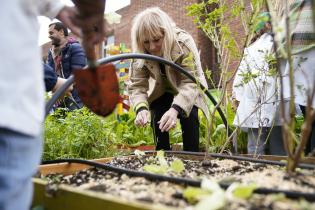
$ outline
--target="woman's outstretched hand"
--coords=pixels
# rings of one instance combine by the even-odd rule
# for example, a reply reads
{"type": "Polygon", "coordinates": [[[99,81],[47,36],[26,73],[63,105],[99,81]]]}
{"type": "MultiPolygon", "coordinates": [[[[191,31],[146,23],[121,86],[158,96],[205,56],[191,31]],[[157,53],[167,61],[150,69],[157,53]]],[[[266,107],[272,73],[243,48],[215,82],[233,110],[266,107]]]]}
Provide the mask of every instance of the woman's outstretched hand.
{"type": "Polygon", "coordinates": [[[176,127],[178,112],[178,111],[171,107],[162,117],[160,121],[158,122],[159,126],[159,129],[163,132],[167,132],[171,129],[176,127]]]}
{"type": "Polygon", "coordinates": [[[143,127],[150,123],[151,119],[150,112],[147,110],[143,110],[139,112],[138,113],[135,120],[135,125],[138,126],[143,127]]]}

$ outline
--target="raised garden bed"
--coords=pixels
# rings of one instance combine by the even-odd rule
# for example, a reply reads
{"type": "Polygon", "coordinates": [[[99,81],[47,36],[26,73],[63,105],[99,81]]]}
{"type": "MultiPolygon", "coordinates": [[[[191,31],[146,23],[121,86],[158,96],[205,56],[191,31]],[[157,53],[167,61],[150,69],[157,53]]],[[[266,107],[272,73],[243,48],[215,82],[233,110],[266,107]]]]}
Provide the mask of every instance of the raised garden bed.
{"type": "MultiPolygon", "coordinates": [[[[40,166],[41,177],[47,180],[51,183],[65,184],[61,189],[68,194],[70,188],[72,193],[78,193],[86,199],[90,196],[93,199],[97,199],[97,203],[104,202],[108,205],[121,205],[119,209],[190,209],[194,207],[194,202],[188,202],[189,199],[185,195],[189,186],[198,186],[203,178],[210,180],[214,180],[220,183],[222,188],[226,188],[232,183],[237,182],[247,185],[254,182],[256,186],[255,192],[249,199],[234,199],[227,197],[224,202],[224,209],[308,209],[315,209],[315,174],[314,165],[306,164],[293,176],[288,176],[285,172],[281,162],[267,160],[268,158],[278,160],[282,157],[266,157],[262,160],[248,161],[246,157],[235,157],[231,159],[227,157],[213,154],[213,157],[203,161],[204,155],[200,154],[188,154],[177,152],[179,153],[169,153],[165,158],[169,166],[175,160],[181,159],[185,169],[180,172],[176,172],[169,167],[164,171],[156,171],[159,175],[150,175],[144,178],[140,175],[147,175],[143,166],[152,165],[160,165],[160,160],[152,155],[138,156],[132,156],[98,160],[98,162],[107,162],[111,165],[106,165],[105,169],[90,167],[78,164],[57,164],[40,166]],[[295,199],[289,199],[285,198],[284,193],[286,195],[295,199]],[[124,172],[116,170],[120,168],[124,168],[124,172]],[[282,192],[283,194],[269,194],[282,192]],[[303,197],[306,199],[296,199],[299,197],[303,197]],[[112,166],[114,170],[109,170],[112,166]],[[130,171],[133,173],[126,175],[130,171]]],[[[36,187],[34,205],[45,205],[43,198],[44,190],[38,190],[48,183],[35,178],[36,187]]],[[[51,196],[58,191],[53,190],[55,185],[49,185],[50,187],[48,191],[52,199],[58,199],[58,196],[51,196]]],[[[307,163],[314,163],[314,160],[310,159],[307,163]]],[[[91,207],[90,209],[105,209],[103,208],[91,207]]],[[[64,199],[63,203],[68,203],[71,201],[66,202],[64,199]]]]}

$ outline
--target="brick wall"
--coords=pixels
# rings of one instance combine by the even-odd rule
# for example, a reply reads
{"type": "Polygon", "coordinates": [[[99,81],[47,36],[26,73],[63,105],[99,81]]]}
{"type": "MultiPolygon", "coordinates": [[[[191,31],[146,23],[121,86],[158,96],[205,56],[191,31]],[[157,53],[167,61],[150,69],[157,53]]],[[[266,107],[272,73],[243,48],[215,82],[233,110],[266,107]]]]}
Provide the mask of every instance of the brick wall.
{"type": "MultiPolygon", "coordinates": [[[[232,35],[235,39],[238,47],[239,52],[242,53],[243,51],[244,46],[246,38],[245,32],[241,22],[240,17],[235,17],[237,18],[233,18],[233,19],[229,24],[231,28],[232,35]]],[[[240,62],[241,58],[237,59],[232,59],[229,64],[229,72],[234,73],[235,73],[237,69],[240,62]]],[[[245,3],[245,10],[250,11],[251,9],[249,0],[246,0],[245,3]]],[[[231,80],[228,85],[228,93],[230,93],[232,92],[232,88],[233,80],[231,80]]],[[[235,1],[231,0],[227,0],[229,6],[230,5],[235,1]]]]}

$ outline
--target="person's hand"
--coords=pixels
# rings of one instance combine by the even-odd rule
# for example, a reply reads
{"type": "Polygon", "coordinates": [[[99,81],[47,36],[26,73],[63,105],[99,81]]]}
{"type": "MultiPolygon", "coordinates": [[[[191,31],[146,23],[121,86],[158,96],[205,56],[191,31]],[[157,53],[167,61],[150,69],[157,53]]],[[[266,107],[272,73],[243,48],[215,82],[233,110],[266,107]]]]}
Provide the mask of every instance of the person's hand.
{"type": "Polygon", "coordinates": [[[73,2],[78,10],[78,14],[76,18],[74,19],[73,20],[74,24],[80,27],[82,31],[83,39],[88,43],[85,43],[86,47],[91,46],[99,43],[103,41],[104,41],[105,33],[105,24],[104,13],[106,0],[92,0],[94,1],[86,0],[73,0],[73,2]]]}
{"type": "Polygon", "coordinates": [[[92,15],[85,18],[80,18],[75,21],[75,23],[79,25],[82,29],[82,36],[87,35],[88,39],[85,41],[88,41],[87,45],[94,45],[104,41],[105,37],[105,25],[104,16],[102,15],[92,15]]]}
{"type": "Polygon", "coordinates": [[[178,112],[178,111],[173,108],[171,108],[166,112],[165,112],[161,119],[158,123],[159,125],[159,129],[163,132],[167,132],[171,129],[176,127],[178,112]]]}
{"type": "Polygon", "coordinates": [[[78,16],[78,12],[76,8],[74,7],[72,7],[66,6],[62,8],[56,17],[58,19],[67,27],[71,30],[72,33],[80,37],[82,37],[82,32],[79,24],[76,20],[78,16]]]}
{"type": "MultiPolygon", "coordinates": [[[[58,77],[57,81],[52,91],[53,93],[57,91],[65,82],[66,84],[67,79],[62,78],[58,77]]],[[[65,95],[71,95],[71,91],[73,90],[73,85],[72,85],[69,87],[68,88],[65,93],[65,95]]]]}
{"type": "Polygon", "coordinates": [[[135,120],[135,125],[138,126],[144,127],[145,126],[150,123],[150,112],[147,110],[143,110],[139,112],[138,113],[135,120]]]}
{"type": "MultiPolygon", "coordinates": [[[[99,6],[97,5],[94,6],[91,11],[89,10],[83,12],[79,9],[84,7],[84,2],[82,5],[78,3],[74,2],[76,5],[76,7],[70,7],[66,6],[62,9],[61,9],[56,18],[62,22],[76,35],[81,38],[83,37],[83,33],[89,37],[85,40],[89,43],[86,43],[87,46],[93,46],[103,41],[105,37],[105,30],[104,11],[101,10],[101,8],[96,8],[99,6]]],[[[103,3],[99,1],[95,2],[99,4],[103,3]]],[[[88,2],[88,4],[92,4],[92,2],[88,2]]]]}

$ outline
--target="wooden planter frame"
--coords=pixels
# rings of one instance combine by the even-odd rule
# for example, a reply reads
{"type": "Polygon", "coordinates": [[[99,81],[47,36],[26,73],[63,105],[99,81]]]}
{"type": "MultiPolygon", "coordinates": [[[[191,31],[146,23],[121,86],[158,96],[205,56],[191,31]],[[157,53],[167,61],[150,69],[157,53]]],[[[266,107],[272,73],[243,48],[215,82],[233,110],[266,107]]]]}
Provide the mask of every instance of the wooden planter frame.
{"type": "MultiPolygon", "coordinates": [[[[68,185],[59,184],[57,189],[50,192],[47,189],[47,181],[37,178],[33,178],[34,190],[33,202],[32,207],[40,207],[45,210],[105,210],[109,209],[140,210],[174,210],[176,209],[160,204],[150,204],[139,201],[131,201],[117,196],[113,196],[108,194],[79,189],[68,185]]],[[[52,173],[60,173],[66,175],[72,174],[78,171],[90,168],[90,166],[76,163],[61,163],[57,164],[39,165],[39,174],[46,175],[52,173]]],[[[259,159],[276,161],[285,160],[287,157],[279,156],[270,156],[266,155],[261,157],[259,159]]],[[[188,154],[181,154],[179,152],[178,156],[185,157],[189,156],[192,159],[200,160],[205,157],[201,155],[196,156],[188,154]]],[[[101,163],[105,163],[111,161],[113,158],[104,158],[100,159],[92,160],[101,163]]],[[[302,163],[315,164],[315,158],[307,158],[302,161],[302,163]]],[[[252,157],[248,155],[243,155],[240,157],[252,157]]],[[[155,151],[151,151],[146,154],[153,154],[155,151]]]]}
{"type": "MultiPolygon", "coordinates": [[[[38,207],[47,210],[117,210],[121,209],[128,210],[167,210],[165,209],[173,210],[174,208],[167,207],[163,205],[149,204],[144,202],[136,201],[131,201],[120,197],[114,196],[108,194],[79,189],[71,186],[62,184],[58,186],[58,188],[52,192],[47,191],[47,181],[37,178],[33,178],[34,188],[34,193],[32,207],[38,207]]],[[[59,164],[55,164],[43,165],[39,166],[39,171],[42,175],[46,175],[52,173],[60,173],[66,175],[72,174],[78,171],[90,168],[90,166],[74,163],[61,163],[59,164]]],[[[101,159],[93,160],[100,163],[109,162],[112,158],[105,158],[101,159]]]]}

